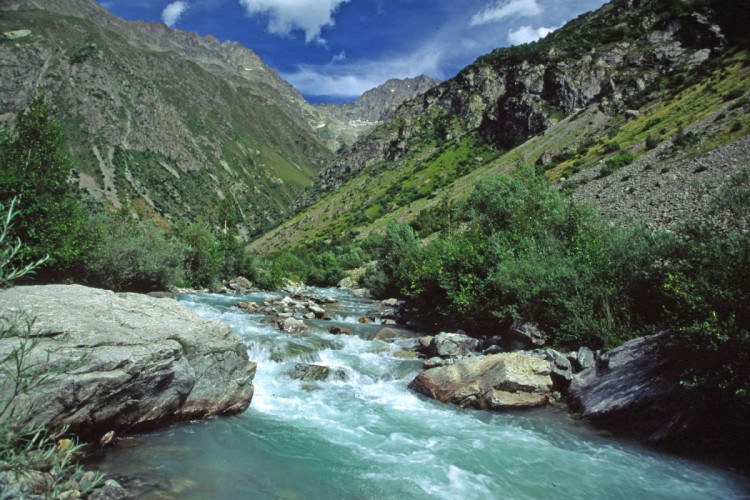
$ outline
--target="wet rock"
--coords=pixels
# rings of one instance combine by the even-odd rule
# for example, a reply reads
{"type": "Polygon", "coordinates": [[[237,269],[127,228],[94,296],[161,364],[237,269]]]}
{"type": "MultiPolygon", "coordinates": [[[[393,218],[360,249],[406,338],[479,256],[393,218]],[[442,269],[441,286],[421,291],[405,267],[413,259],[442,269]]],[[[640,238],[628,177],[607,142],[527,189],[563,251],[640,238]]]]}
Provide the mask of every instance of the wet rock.
{"type": "Polygon", "coordinates": [[[148,295],[154,298],[165,298],[174,299],[175,297],[175,293],[171,292],[161,291],[158,291],[154,292],[149,292],[148,295]]]}
{"type": "Polygon", "coordinates": [[[324,315],[325,317],[326,311],[322,308],[316,305],[312,305],[308,307],[308,309],[311,313],[313,313],[316,318],[323,318],[324,315]]]}
{"type": "Polygon", "coordinates": [[[247,312],[253,314],[257,313],[259,309],[259,305],[254,302],[242,301],[234,304],[234,306],[247,312]]]}
{"type": "Polygon", "coordinates": [[[105,481],[103,486],[92,493],[89,497],[92,500],[119,500],[130,497],[128,493],[116,480],[109,479],[105,481]]]}
{"type": "Polygon", "coordinates": [[[330,373],[330,368],[320,365],[297,363],[292,370],[286,373],[291,379],[305,381],[318,381],[327,379],[330,373]]]}
{"type": "Polygon", "coordinates": [[[383,328],[377,332],[374,337],[374,340],[386,340],[395,338],[398,336],[398,332],[391,328],[383,328]]]}
{"type": "Polygon", "coordinates": [[[307,325],[303,321],[296,319],[292,317],[288,317],[282,321],[279,321],[277,324],[280,330],[287,333],[306,333],[308,329],[307,325]]]}
{"type": "Polygon", "coordinates": [[[357,319],[358,323],[363,324],[368,324],[373,322],[373,320],[366,316],[363,316],[357,319]]]}
{"type": "Polygon", "coordinates": [[[430,369],[438,367],[450,365],[456,362],[452,359],[448,358],[432,357],[424,360],[423,367],[425,369],[430,369]]]}
{"type": "Polygon", "coordinates": [[[386,299],[381,301],[381,305],[385,307],[390,307],[390,308],[399,306],[402,302],[394,298],[389,298],[391,299],[386,299]]]}
{"type": "Polygon", "coordinates": [[[353,333],[352,331],[346,328],[338,326],[333,326],[329,329],[329,333],[336,335],[352,335],[353,333]]]}
{"type": "Polygon", "coordinates": [[[499,410],[514,408],[525,408],[549,404],[552,387],[550,364],[548,361],[522,353],[504,353],[487,356],[479,356],[463,358],[451,365],[429,369],[415,378],[409,385],[411,389],[440,401],[455,404],[461,407],[472,407],[484,409],[499,410]]]}

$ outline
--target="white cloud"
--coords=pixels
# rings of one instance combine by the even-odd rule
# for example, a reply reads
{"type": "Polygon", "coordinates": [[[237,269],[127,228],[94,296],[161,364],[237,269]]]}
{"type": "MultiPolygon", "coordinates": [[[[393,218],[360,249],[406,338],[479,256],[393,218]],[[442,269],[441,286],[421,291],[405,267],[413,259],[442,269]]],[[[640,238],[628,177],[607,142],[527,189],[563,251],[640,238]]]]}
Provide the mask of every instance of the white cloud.
{"type": "Polygon", "coordinates": [[[188,7],[188,3],[182,0],[178,0],[171,3],[165,7],[162,13],[162,20],[167,26],[172,27],[177,23],[182,15],[187,11],[188,7]]]}
{"type": "Polygon", "coordinates": [[[509,1],[497,2],[476,13],[471,19],[470,26],[479,26],[485,24],[497,22],[509,17],[531,17],[541,14],[542,10],[536,0],[511,0],[509,1]]]}
{"type": "Polygon", "coordinates": [[[250,15],[264,14],[269,16],[268,31],[277,35],[286,36],[296,29],[304,30],[306,42],[317,41],[322,43],[321,32],[323,27],[335,25],[333,15],[341,4],[346,3],[351,0],[239,0],[250,15]]]}
{"type": "Polygon", "coordinates": [[[342,61],[346,60],[346,55],[344,51],[342,51],[338,54],[333,56],[331,63],[341,62],[342,61]]]}
{"type": "Polygon", "coordinates": [[[514,30],[510,30],[508,34],[508,42],[512,45],[518,45],[535,41],[546,36],[557,28],[540,27],[535,29],[530,26],[522,26],[514,30]]]}

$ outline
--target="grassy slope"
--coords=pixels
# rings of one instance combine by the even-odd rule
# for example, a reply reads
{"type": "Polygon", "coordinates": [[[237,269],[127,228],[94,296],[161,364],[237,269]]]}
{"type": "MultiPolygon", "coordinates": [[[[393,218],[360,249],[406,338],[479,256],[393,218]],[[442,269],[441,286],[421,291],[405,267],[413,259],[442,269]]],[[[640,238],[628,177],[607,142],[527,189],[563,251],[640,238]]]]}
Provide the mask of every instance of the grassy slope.
{"type": "MultiPolygon", "coordinates": [[[[365,235],[382,229],[389,220],[412,221],[421,211],[465,199],[478,179],[493,171],[510,171],[523,162],[538,163],[552,182],[585,169],[597,168],[608,158],[627,152],[636,158],[649,152],[645,139],[657,142],[671,140],[680,128],[688,130],[708,121],[712,122],[710,134],[699,137],[697,142],[688,147],[688,155],[696,156],[750,132],[750,69],[747,53],[739,52],[705,66],[704,75],[683,83],[670,85],[669,79],[663,80],[658,88],[650,89],[638,114],[607,116],[595,104],[551,126],[546,132],[507,152],[500,151],[474,137],[465,138],[458,142],[425,141],[403,158],[394,162],[383,161],[378,167],[357,177],[293,218],[252,243],[251,248],[257,251],[268,252],[285,246],[326,239],[335,234],[365,235]],[[622,151],[608,151],[613,143],[618,143],[622,151]],[[551,156],[553,160],[545,164],[539,159],[551,156]]],[[[667,163],[678,153],[677,148],[669,148],[654,160],[653,169],[661,162],[667,163]]]]}

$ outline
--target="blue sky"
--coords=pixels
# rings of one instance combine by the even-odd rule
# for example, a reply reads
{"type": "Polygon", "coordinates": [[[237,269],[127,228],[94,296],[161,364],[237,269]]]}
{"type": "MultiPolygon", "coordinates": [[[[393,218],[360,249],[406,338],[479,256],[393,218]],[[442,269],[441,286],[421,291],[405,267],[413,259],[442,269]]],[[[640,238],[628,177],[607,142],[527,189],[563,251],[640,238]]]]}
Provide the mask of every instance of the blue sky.
{"type": "Polygon", "coordinates": [[[528,42],[540,37],[582,13],[599,8],[605,0],[233,0],[97,0],[119,17],[163,22],[178,29],[213,35],[222,40],[235,40],[254,50],[266,63],[275,68],[311,102],[339,102],[353,99],[390,78],[405,78],[424,74],[443,80],[454,76],[460,69],[494,48],[528,42]]]}

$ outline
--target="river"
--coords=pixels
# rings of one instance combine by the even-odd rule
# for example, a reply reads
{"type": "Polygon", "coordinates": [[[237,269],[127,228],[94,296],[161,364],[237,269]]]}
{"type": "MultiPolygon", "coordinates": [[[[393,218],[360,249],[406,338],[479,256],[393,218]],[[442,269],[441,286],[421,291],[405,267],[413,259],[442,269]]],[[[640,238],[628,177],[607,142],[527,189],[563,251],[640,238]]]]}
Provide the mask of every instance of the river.
{"type": "Polygon", "coordinates": [[[249,410],[242,415],[180,425],[126,439],[94,462],[95,466],[137,490],[143,498],[279,499],[344,498],[546,499],[585,498],[665,499],[750,498],[750,482],[732,472],[683,458],[666,455],[625,440],[615,438],[569,417],[563,405],[536,411],[500,414],[460,409],[423,398],[406,388],[420,370],[420,361],[402,357],[416,335],[405,332],[403,338],[389,341],[371,340],[381,325],[360,325],[356,318],[378,306],[335,290],[315,290],[319,294],[332,295],[341,302],[332,322],[306,321],[313,331],[307,336],[286,334],[269,325],[263,315],[252,315],[231,306],[240,299],[260,302],[269,295],[254,294],[249,296],[187,295],[178,298],[202,316],[226,322],[247,344],[250,357],[258,363],[254,398],[249,410]],[[298,362],[322,364],[344,372],[319,383],[291,380],[286,373],[298,362]],[[327,332],[332,323],[354,330],[355,336],[336,336],[327,332]]]}

